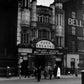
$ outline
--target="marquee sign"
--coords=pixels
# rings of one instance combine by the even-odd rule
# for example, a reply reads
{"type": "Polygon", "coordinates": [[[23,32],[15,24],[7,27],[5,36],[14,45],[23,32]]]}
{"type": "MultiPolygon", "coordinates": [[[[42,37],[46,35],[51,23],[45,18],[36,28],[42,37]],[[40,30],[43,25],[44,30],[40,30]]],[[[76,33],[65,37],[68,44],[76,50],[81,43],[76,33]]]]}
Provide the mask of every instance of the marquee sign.
{"type": "Polygon", "coordinates": [[[55,49],[55,45],[51,42],[47,40],[42,40],[36,43],[36,48],[44,48],[51,49],[55,49]]]}
{"type": "Polygon", "coordinates": [[[43,55],[54,55],[59,52],[59,51],[48,49],[36,49],[34,52],[34,54],[43,55]]]}

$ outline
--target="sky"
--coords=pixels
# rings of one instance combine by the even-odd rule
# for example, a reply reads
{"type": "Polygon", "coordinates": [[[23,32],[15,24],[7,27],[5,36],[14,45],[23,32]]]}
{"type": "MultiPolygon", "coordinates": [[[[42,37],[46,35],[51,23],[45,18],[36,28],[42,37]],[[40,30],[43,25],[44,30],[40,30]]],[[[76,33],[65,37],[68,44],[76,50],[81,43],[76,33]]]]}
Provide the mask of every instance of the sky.
{"type": "Polygon", "coordinates": [[[54,0],[37,0],[37,5],[41,5],[48,6],[54,2],[54,0]]]}

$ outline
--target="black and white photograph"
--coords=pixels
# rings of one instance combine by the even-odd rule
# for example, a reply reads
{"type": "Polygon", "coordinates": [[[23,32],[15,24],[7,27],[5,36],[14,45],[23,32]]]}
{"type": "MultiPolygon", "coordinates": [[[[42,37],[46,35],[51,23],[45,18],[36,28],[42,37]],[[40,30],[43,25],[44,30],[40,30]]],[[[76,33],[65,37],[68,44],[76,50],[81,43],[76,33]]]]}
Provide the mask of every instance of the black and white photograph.
{"type": "Polygon", "coordinates": [[[84,84],[84,0],[0,0],[0,84],[84,84]]]}

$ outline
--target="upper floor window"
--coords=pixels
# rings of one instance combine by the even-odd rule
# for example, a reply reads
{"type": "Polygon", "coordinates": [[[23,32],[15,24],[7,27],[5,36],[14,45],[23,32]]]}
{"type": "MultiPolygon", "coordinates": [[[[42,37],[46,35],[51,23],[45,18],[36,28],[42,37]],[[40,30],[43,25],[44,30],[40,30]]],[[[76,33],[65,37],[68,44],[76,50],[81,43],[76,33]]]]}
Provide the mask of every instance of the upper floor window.
{"type": "Polygon", "coordinates": [[[28,44],[29,42],[29,34],[25,32],[22,32],[21,35],[21,43],[24,44],[28,44]]]}
{"type": "Polygon", "coordinates": [[[47,23],[51,22],[50,21],[49,22],[50,18],[51,17],[42,15],[39,16],[38,14],[38,22],[47,23]]]}
{"type": "Polygon", "coordinates": [[[38,31],[38,37],[40,38],[44,38],[49,39],[50,37],[50,32],[48,30],[42,29],[38,31]]]}
{"type": "Polygon", "coordinates": [[[84,19],[84,13],[83,15],[83,21],[84,19]]]}
{"type": "Polygon", "coordinates": [[[75,52],[76,50],[76,46],[75,41],[72,41],[72,52],[75,52]]]}
{"type": "Polygon", "coordinates": [[[83,29],[83,37],[84,35],[84,27],[83,29]]]}
{"type": "Polygon", "coordinates": [[[72,18],[76,18],[76,13],[74,12],[72,12],[72,18]]]}
{"type": "Polygon", "coordinates": [[[72,35],[75,35],[76,33],[76,28],[74,27],[72,27],[72,35]]]}

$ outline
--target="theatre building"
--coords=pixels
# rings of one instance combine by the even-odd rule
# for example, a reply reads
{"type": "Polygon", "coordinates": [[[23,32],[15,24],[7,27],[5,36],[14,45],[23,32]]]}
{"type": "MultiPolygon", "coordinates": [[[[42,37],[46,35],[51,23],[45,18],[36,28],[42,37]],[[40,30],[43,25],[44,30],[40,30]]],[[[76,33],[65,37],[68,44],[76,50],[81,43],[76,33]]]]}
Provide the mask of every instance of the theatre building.
{"type": "Polygon", "coordinates": [[[40,66],[40,65],[44,68],[47,64],[47,66],[49,65],[54,66],[55,64],[61,68],[62,72],[62,73],[66,74],[69,70],[70,71],[74,73],[76,68],[81,69],[83,68],[83,56],[84,52],[83,48],[84,42],[84,23],[84,16],[83,12],[84,4],[83,0],[78,1],[74,0],[64,0],[66,1],[54,0],[54,1],[49,7],[40,5],[37,5],[37,0],[31,0],[33,1],[27,0],[23,0],[18,2],[18,17],[17,36],[18,53],[18,57],[19,61],[18,62],[19,66],[23,67],[26,62],[26,64],[25,66],[33,67],[34,66],[40,66]]]}
{"type": "Polygon", "coordinates": [[[45,66],[50,66],[54,67],[54,65],[58,66],[60,67],[63,74],[65,74],[69,71],[75,71],[76,68],[81,69],[83,69],[84,67],[84,22],[84,1],[82,0],[56,0],[48,6],[37,5],[37,0],[18,0],[18,3],[17,0],[7,0],[7,4],[3,1],[1,0],[0,3],[5,5],[4,6],[4,8],[1,4],[0,7],[1,11],[0,16],[1,25],[0,25],[2,29],[1,28],[0,38],[1,36],[0,47],[0,75],[7,75],[7,70],[10,69],[10,73],[13,75],[18,75],[17,73],[21,68],[21,73],[24,74],[24,71],[28,68],[33,69],[33,67],[36,67],[41,66],[43,70],[45,66]],[[1,16],[5,15],[4,16],[4,17],[1,16]],[[7,7],[7,11],[6,9],[7,7]]]}
{"type": "Polygon", "coordinates": [[[18,57],[19,61],[18,62],[19,66],[24,67],[25,64],[25,67],[29,66],[30,68],[35,67],[42,66],[42,68],[43,70],[45,66],[53,66],[54,68],[54,65],[60,66],[61,69],[64,70],[64,54],[65,56],[64,49],[64,17],[64,11],[62,9],[62,3],[55,0],[53,4],[50,5],[50,7],[43,6],[41,5],[37,5],[37,0],[32,0],[30,3],[30,0],[22,0],[24,1],[19,1],[18,6],[18,20],[17,37],[18,53],[18,57]]]}

